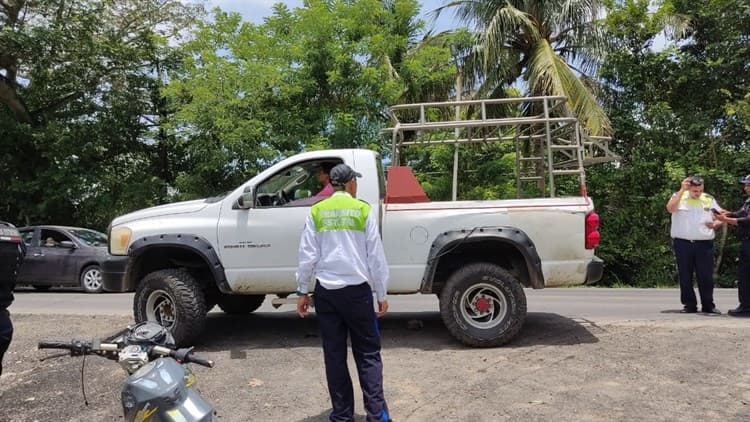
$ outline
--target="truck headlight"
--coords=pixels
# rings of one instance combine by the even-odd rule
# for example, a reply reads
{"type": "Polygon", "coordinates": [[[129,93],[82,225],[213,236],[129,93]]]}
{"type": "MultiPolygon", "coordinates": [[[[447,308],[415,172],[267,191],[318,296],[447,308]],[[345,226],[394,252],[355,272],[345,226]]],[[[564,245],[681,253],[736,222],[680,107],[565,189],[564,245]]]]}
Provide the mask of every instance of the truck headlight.
{"type": "Polygon", "coordinates": [[[110,236],[109,243],[110,254],[115,255],[127,255],[127,251],[130,241],[132,232],[129,228],[125,227],[117,227],[112,229],[110,236]]]}

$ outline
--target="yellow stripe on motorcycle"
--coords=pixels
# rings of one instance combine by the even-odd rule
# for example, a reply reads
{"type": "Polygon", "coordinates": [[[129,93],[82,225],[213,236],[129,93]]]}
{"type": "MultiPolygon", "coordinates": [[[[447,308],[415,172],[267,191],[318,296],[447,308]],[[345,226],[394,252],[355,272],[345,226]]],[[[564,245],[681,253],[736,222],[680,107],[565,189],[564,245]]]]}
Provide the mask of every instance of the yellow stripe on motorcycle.
{"type": "Polygon", "coordinates": [[[150,418],[158,409],[157,407],[149,408],[150,404],[149,402],[146,406],[137,412],[134,418],[134,422],[147,422],[150,418]]]}
{"type": "Polygon", "coordinates": [[[183,414],[181,413],[179,408],[175,409],[173,409],[166,412],[167,416],[168,416],[175,422],[187,422],[187,420],[183,414]]]}

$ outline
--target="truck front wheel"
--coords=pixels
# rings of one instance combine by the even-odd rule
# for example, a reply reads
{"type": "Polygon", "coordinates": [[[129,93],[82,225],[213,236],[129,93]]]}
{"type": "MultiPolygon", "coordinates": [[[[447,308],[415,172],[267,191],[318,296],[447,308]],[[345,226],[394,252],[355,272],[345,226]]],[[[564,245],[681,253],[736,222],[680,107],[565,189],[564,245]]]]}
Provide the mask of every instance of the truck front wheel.
{"type": "Polygon", "coordinates": [[[440,310],[443,321],[451,334],[464,344],[475,347],[494,347],[507,343],[517,334],[524,322],[527,310],[525,294],[521,284],[511,273],[496,265],[488,263],[473,263],[461,268],[451,275],[440,293],[440,310]]]}
{"type": "Polygon", "coordinates": [[[178,347],[192,345],[201,333],[203,329],[207,312],[205,298],[202,288],[191,274],[186,271],[178,269],[165,269],[149,273],[140,283],[136,291],[134,299],[134,315],[136,322],[140,322],[149,320],[158,322],[171,332],[178,347]]]}
{"type": "Polygon", "coordinates": [[[222,294],[217,300],[217,304],[222,310],[224,312],[228,314],[245,314],[250,313],[258,309],[262,304],[265,298],[265,295],[228,295],[222,294]]]}

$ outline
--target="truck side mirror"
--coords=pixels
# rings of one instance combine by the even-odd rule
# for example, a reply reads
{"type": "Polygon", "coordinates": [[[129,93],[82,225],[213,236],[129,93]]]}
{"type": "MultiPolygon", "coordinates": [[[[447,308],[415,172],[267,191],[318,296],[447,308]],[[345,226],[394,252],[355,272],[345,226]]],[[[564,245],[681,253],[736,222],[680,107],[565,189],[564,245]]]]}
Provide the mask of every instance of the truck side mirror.
{"type": "Polygon", "coordinates": [[[235,203],[232,208],[235,209],[249,209],[253,208],[254,204],[255,191],[253,187],[248,187],[237,199],[235,203]]]}

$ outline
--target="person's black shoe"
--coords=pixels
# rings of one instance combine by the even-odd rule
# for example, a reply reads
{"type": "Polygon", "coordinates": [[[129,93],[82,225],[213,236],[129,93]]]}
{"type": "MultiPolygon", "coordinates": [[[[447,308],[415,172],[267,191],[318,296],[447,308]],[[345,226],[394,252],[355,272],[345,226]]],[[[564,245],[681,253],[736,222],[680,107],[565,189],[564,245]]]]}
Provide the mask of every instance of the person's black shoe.
{"type": "Polygon", "coordinates": [[[695,307],[684,306],[680,313],[697,313],[697,308],[695,307]]]}
{"type": "Polygon", "coordinates": [[[721,312],[715,307],[714,307],[710,309],[702,309],[702,313],[706,314],[715,315],[721,315],[721,312]]]}
{"type": "Polygon", "coordinates": [[[740,306],[735,309],[732,309],[728,311],[728,315],[738,317],[750,317],[750,308],[745,308],[740,306]]]}

